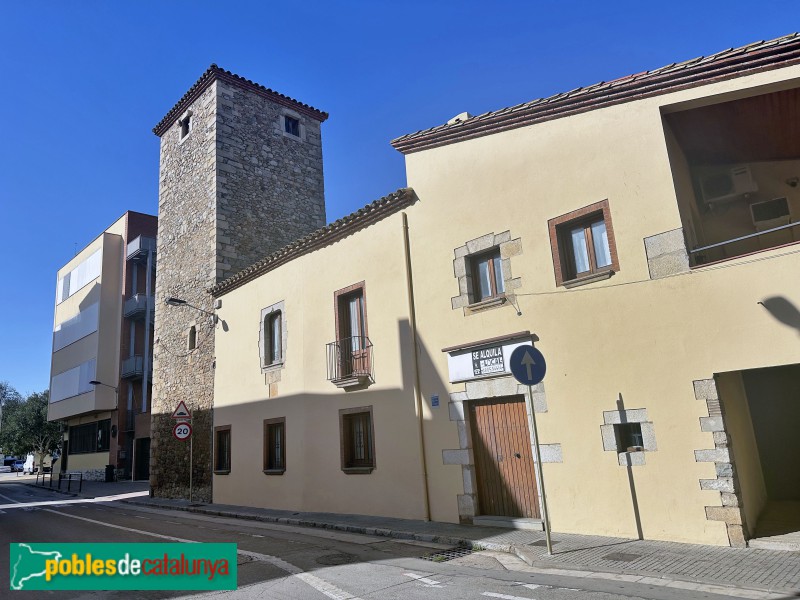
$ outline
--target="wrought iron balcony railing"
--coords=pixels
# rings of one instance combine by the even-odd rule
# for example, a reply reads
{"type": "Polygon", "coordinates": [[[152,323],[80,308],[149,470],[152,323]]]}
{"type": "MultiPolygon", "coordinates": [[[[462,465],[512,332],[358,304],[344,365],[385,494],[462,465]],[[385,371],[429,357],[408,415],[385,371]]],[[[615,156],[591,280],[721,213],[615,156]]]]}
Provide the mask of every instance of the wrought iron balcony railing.
{"type": "Polygon", "coordinates": [[[373,383],[374,379],[372,368],[373,362],[373,345],[365,335],[356,337],[342,338],[326,345],[327,353],[327,378],[339,387],[348,387],[373,383]]]}

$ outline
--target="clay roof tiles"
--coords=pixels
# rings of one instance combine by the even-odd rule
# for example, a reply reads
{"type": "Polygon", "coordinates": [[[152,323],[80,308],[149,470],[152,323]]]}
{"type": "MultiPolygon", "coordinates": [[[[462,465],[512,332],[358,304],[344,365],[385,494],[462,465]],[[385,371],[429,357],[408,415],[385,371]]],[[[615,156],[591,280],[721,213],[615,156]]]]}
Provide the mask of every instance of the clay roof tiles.
{"type": "Polygon", "coordinates": [[[195,101],[210,84],[217,80],[221,80],[256,93],[274,102],[291,108],[302,114],[322,122],[328,118],[328,113],[319,110],[309,105],[296,100],[231,72],[223,69],[212,63],[209,67],[194,84],[153,129],[155,135],[162,136],[185,111],[190,104],[195,101]]]}
{"type": "Polygon", "coordinates": [[[391,142],[399,152],[410,153],[519,127],[612,105],[692,87],[800,62],[800,34],[794,33],[773,40],[756,42],[737,48],[730,48],[706,57],[700,57],[596,84],[475,116],[452,124],[446,124],[401,136],[391,142]]]}
{"type": "Polygon", "coordinates": [[[213,296],[220,296],[298,257],[330,244],[356,232],[414,203],[417,198],[412,188],[402,188],[377,200],[360,209],[335,221],[324,227],[320,228],[272,253],[260,261],[212,287],[209,291],[213,296]]]}

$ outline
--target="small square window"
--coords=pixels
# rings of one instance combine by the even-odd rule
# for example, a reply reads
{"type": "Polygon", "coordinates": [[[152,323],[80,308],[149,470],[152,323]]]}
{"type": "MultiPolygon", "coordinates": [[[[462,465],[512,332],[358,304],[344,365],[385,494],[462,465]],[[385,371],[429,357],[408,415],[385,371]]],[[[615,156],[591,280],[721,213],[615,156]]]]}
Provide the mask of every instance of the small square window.
{"type": "Polygon", "coordinates": [[[299,119],[284,115],[284,128],[285,132],[291,135],[298,137],[300,136],[300,126],[299,119]]]}
{"type": "Polygon", "coordinates": [[[281,474],[285,472],[286,466],[285,418],[278,418],[264,420],[264,472],[267,474],[281,474]]]}
{"type": "Polygon", "coordinates": [[[179,126],[180,130],[180,139],[181,143],[191,132],[193,127],[192,111],[187,111],[178,121],[179,126]]]}
{"type": "Polygon", "coordinates": [[[501,260],[499,247],[485,253],[470,257],[470,264],[472,269],[473,297],[475,303],[492,298],[499,297],[505,293],[505,285],[503,277],[501,260]]]}
{"type": "Polygon", "coordinates": [[[220,474],[226,474],[230,472],[231,468],[231,425],[215,427],[214,434],[214,472],[220,474]]]}
{"type": "Polygon", "coordinates": [[[548,221],[556,276],[556,284],[568,286],[587,283],[608,277],[619,269],[608,202],[603,201],[548,221]]]}
{"type": "Polygon", "coordinates": [[[641,427],[641,423],[621,423],[614,426],[617,443],[617,452],[621,453],[624,452],[644,450],[644,442],[641,427]]]}
{"type": "Polygon", "coordinates": [[[342,470],[347,473],[369,473],[375,468],[373,431],[372,422],[372,407],[340,410],[341,448],[342,470]]]}

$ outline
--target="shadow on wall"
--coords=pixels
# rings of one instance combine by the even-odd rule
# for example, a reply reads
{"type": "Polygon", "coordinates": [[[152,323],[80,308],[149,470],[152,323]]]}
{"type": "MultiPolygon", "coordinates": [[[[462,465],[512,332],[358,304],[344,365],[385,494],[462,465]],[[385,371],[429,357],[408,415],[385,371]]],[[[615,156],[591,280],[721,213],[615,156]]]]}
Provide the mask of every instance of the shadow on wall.
{"type": "Polygon", "coordinates": [[[795,329],[800,333],[800,313],[793,303],[781,296],[774,296],[759,302],[775,319],[784,324],[795,329]]]}

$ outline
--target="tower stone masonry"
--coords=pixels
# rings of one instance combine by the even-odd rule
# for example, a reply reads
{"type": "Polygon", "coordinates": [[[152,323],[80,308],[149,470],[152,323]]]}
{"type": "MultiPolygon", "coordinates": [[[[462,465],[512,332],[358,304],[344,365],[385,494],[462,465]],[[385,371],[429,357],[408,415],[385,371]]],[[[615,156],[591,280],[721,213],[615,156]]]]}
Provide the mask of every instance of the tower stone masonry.
{"type": "Polygon", "coordinates": [[[320,127],[327,114],[212,65],[152,131],[160,137],[158,259],[156,281],[150,484],[154,496],[208,502],[212,501],[213,441],[214,334],[223,324],[215,322],[209,288],[285,245],[326,224],[320,127]],[[192,443],[174,439],[172,413],[181,400],[192,410],[192,443]],[[167,297],[183,300],[185,304],[166,305],[167,297]]]}

